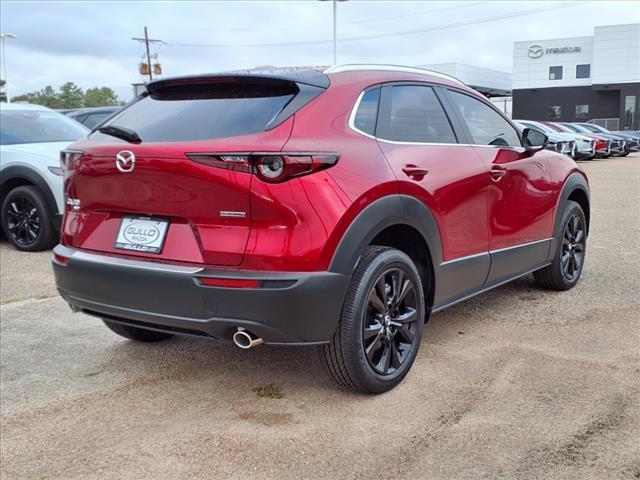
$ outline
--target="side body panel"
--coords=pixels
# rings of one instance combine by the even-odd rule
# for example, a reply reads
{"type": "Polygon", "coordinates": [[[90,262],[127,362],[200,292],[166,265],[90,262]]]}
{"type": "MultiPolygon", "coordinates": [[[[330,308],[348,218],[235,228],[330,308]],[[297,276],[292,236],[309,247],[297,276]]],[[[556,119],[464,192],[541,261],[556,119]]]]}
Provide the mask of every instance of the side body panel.
{"type": "Polygon", "coordinates": [[[441,244],[441,274],[436,279],[435,300],[448,298],[478,287],[484,283],[490,267],[489,251],[487,200],[488,174],[486,168],[474,153],[472,148],[467,146],[424,145],[401,145],[380,140],[379,144],[398,179],[398,192],[416,199],[426,206],[433,216],[437,225],[441,244]],[[414,165],[429,172],[423,177],[409,178],[403,170],[407,165],[414,165]]]}
{"type": "Polygon", "coordinates": [[[551,181],[549,174],[548,161],[554,161],[554,155],[545,150],[530,154],[519,149],[491,147],[475,147],[476,152],[492,173],[488,196],[490,247],[492,258],[492,267],[487,282],[497,281],[508,276],[529,270],[534,267],[545,263],[553,232],[553,221],[560,186],[551,181]]]}

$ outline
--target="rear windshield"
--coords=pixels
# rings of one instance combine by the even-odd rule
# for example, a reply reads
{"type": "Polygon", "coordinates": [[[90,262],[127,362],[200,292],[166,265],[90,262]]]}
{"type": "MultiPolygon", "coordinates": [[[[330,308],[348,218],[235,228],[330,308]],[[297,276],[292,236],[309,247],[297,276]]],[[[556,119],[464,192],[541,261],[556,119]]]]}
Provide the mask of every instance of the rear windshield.
{"type": "Polygon", "coordinates": [[[215,139],[264,132],[269,124],[295,96],[298,91],[297,85],[290,82],[280,82],[269,84],[238,82],[224,82],[192,85],[167,86],[140,99],[104,124],[127,128],[135,131],[143,142],[164,142],[215,139]]]}
{"type": "Polygon", "coordinates": [[[4,145],[38,143],[53,142],[72,142],[82,138],[89,132],[84,126],[59,113],[43,110],[6,110],[0,112],[0,144],[4,145]]]}

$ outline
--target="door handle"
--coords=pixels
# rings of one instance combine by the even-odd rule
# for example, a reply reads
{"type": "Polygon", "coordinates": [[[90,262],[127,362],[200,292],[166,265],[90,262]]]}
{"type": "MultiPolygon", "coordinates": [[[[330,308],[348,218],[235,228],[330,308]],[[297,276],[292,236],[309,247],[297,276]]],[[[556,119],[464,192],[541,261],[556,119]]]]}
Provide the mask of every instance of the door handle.
{"type": "Polygon", "coordinates": [[[490,172],[489,172],[491,176],[493,181],[497,182],[498,181],[507,174],[507,168],[503,166],[499,165],[492,165],[490,172]]]}
{"type": "Polygon", "coordinates": [[[409,177],[415,180],[422,180],[423,177],[429,173],[429,171],[412,164],[406,164],[401,170],[409,177]]]}

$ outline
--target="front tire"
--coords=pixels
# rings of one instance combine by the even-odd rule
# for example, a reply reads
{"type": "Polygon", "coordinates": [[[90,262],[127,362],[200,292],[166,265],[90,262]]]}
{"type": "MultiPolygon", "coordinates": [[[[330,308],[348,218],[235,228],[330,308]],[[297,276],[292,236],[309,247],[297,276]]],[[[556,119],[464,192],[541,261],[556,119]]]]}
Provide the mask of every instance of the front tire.
{"type": "Polygon", "coordinates": [[[153,343],[165,340],[171,338],[172,334],[150,330],[133,327],[114,322],[109,320],[103,319],[103,321],[107,327],[115,333],[125,338],[135,341],[147,343],[153,343]]]}
{"type": "Polygon", "coordinates": [[[353,275],[347,292],[339,324],[331,342],[321,347],[321,355],[331,375],[337,383],[347,389],[369,393],[383,393],[393,388],[403,380],[415,360],[421,340],[425,316],[425,303],[422,283],[417,267],[409,257],[399,250],[383,247],[369,247],[363,254],[353,275]]]}
{"type": "Polygon", "coordinates": [[[562,222],[562,236],[559,240],[552,264],[533,273],[534,278],[539,285],[546,289],[559,290],[567,290],[574,287],[579,280],[584,264],[586,249],[586,238],[587,232],[585,215],[580,205],[573,201],[569,201],[563,213],[562,222]]]}
{"type": "Polygon", "coordinates": [[[27,185],[14,188],[8,193],[2,204],[1,218],[2,228],[6,237],[17,249],[30,252],[48,249],[57,243],[57,235],[53,227],[51,215],[43,197],[35,187],[27,185]]]}

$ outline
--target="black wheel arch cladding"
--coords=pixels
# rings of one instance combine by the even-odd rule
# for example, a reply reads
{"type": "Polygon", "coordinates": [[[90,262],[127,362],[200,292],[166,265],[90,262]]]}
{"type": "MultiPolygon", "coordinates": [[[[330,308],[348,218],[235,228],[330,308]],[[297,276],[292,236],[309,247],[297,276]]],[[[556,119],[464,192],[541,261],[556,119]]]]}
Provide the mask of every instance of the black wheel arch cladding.
{"type": "Polygon", "coordinates": [[[329,267],[329,271],[349,275],[353,272],[360,257],[367,247],[376,236],[386,228],[396,225],[406,225],[412,227],[422,235],[429,250],[432,266],[437,269],[441,262],[442,254],[440,235],[435,219],[427,207],[417,199],[406,195],[395,194],[383,197],[373,202],[358,214],[346,231],[338,245],[329,267]]]}
{"type": "Polygon", "coordinates": [[[48,184],[37,171],[29,167],[21,165],[13,165],[3,169],[0,173],[0,196],[3,200],[10,191],[17,186],[28,185],[33,185],[39,192],[42,196],[48,208],[49,212],[52,216],[60,213],[54,196],[48,184]]]}

